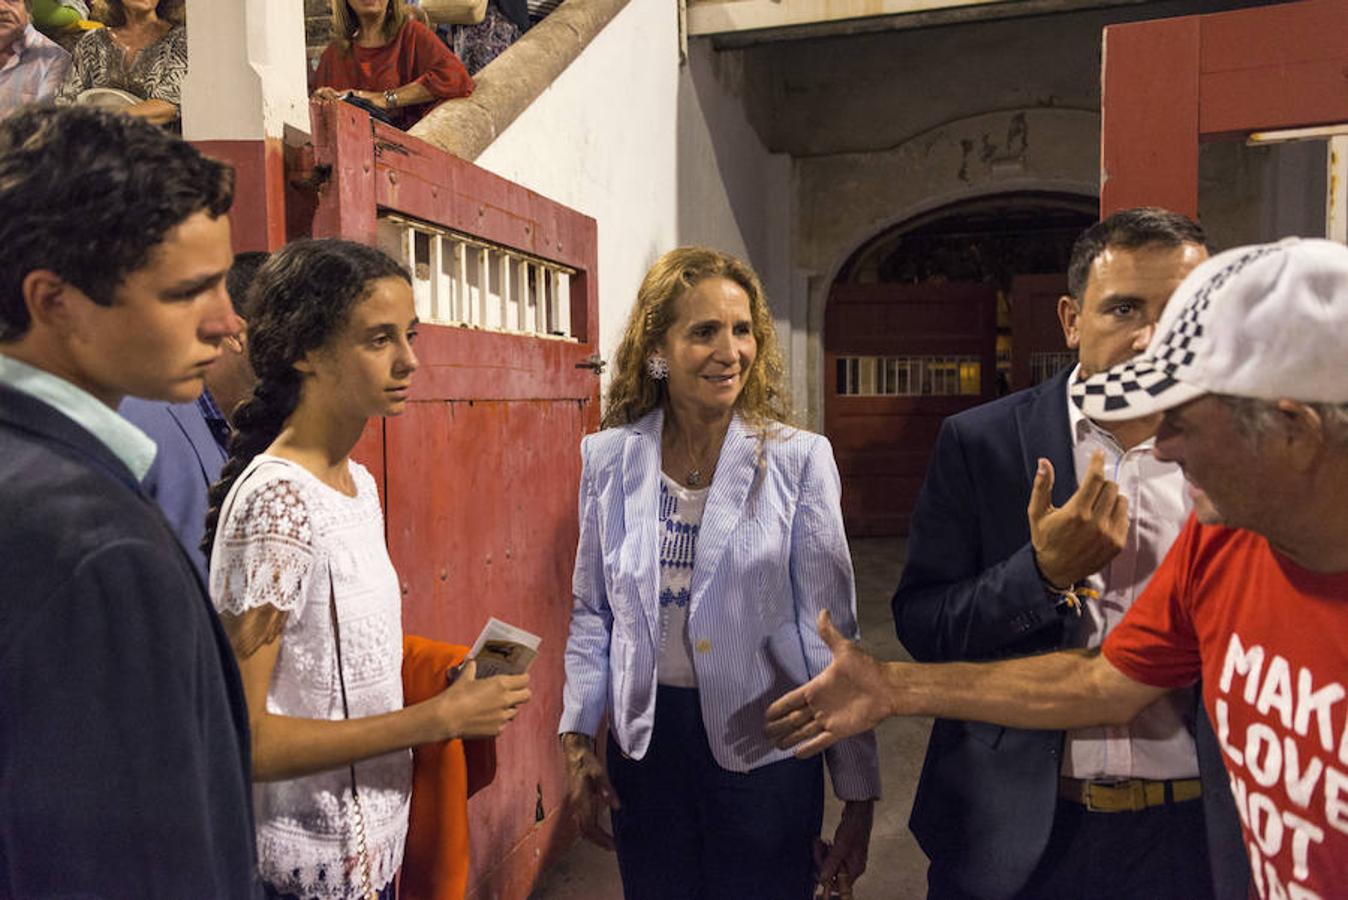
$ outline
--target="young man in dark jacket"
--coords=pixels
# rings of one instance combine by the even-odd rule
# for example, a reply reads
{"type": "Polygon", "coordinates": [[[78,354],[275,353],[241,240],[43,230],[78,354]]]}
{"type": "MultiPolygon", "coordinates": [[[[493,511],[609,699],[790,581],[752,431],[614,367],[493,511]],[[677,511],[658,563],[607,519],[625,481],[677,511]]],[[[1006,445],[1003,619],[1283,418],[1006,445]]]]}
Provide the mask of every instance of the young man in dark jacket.
{"type": "Polygon", "coordinates": [[[127,394],[183,403],[201,392],[204,373],[238,326],[223,284],[231,259],[228,213],[233,172],[152,125],[94,109],[27,109],[0,122],[0,505],[0,847],[0,897],[252,897],[255,893],[247,713],[233,656],[192,563],[139,483],[156,454],[153,442],[114,412],[127,394]]]}

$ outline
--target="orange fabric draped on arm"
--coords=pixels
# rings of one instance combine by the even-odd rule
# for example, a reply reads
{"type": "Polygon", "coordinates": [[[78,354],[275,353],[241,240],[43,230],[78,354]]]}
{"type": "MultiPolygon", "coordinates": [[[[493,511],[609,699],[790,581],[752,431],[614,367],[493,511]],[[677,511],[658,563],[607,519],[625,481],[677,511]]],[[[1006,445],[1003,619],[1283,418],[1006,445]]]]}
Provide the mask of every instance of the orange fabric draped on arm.
{"type": "MultiPolygon", "coordinates": [[[[463,900],[470,868],[467,798],[491,782],[496,771],[493,740],[452,741],[415,747],[412,792],[407,839],[399,893],[402,900],[463,900]]],[[[402,674],[405,706],[431,698],[446,687],[446,672],[463,661],[469,648],[410,635],[404,637],[402,674]]]]}

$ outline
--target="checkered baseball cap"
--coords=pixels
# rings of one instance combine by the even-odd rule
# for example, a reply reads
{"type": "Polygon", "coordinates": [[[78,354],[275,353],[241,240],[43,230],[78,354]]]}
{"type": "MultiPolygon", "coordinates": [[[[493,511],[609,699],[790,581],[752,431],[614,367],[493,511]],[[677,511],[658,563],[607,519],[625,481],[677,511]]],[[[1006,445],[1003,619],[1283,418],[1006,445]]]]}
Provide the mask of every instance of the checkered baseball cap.
{"type": "Polygon", "coordinates": [[[1348,247],[1328,240],[1288,238],[1276,243],[1241,247],[1216,255],[1193,270],[1176,290],[1159,321],[1152,342],[1140,356],[1072,385],[1072,397],[1088,417],[1105,421],[1131,419],[1172,408],[1208,392],[1268,399],[1290,398],[1304,402],[1348,403],[1348,247]]]}

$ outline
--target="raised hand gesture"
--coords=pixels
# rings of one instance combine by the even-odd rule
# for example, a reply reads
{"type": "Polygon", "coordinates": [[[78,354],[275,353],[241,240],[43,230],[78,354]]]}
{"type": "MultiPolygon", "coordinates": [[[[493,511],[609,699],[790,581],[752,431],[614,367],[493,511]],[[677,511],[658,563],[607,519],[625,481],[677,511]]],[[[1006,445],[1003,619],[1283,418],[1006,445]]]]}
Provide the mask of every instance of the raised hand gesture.
{"type": "Polygon", "coordinates": [[[1106,478],[1104,452],[1096,450],[1093,454],[1086,473],[1077,490],[1061,508],[1051,505],[1054,470],[1049,460],[1040,458],[1027,510],[1032,544],[1039,569],[1047,581],[1057,588],[1068,588],[1105,567],[1124,547],[1129,527],[1128,502],[1119,492],[1118,485],[1106,478]]]}

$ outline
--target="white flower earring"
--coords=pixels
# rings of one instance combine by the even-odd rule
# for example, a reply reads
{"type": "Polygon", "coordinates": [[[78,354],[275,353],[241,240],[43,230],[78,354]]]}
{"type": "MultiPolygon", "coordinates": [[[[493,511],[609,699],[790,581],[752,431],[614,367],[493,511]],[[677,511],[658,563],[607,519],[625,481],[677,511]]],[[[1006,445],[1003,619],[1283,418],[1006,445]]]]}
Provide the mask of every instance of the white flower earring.
{"type": "Polygon", "coordinates": [[[648,358],[646,366],[648,376],[655,381],[663,381],[667,380],[669,373],[669,366],[667,361],[664,357],[657,354],[654,354],[648,358]]]}

